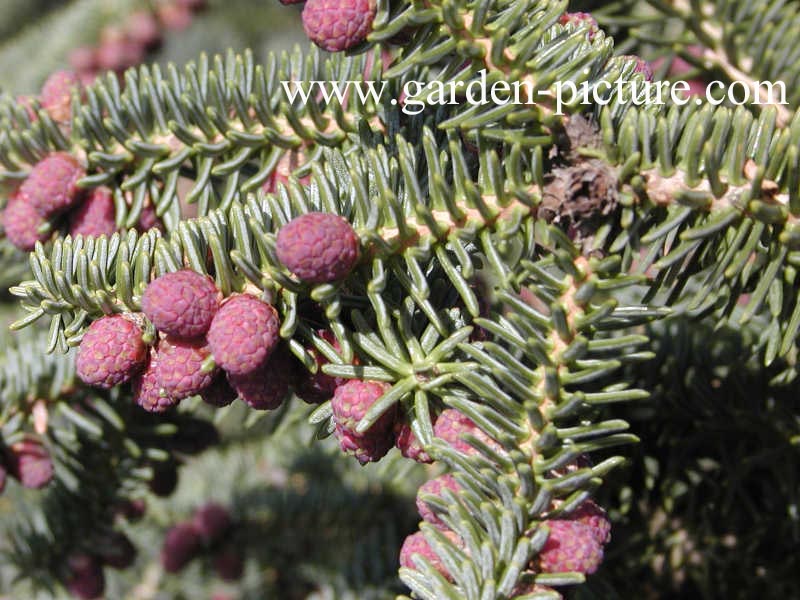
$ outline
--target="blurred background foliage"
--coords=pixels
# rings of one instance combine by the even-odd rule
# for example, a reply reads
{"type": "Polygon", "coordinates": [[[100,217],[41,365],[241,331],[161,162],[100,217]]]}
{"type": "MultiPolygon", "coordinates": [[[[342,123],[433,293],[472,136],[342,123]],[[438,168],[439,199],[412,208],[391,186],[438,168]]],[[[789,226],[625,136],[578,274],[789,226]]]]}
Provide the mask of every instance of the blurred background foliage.
{"type": "MultiPolygon", "coordinates": [[[[20,94],[37,92],[45,78],[56,69],[69,67],[69,52],[78,46],[99,44],[103,27],[122,25],[129,14],[139,9],[158,5],[159,1],[124,0],[4,0],[0,4],[0,88],[20,94]]],[[[267,52],[291,49],[296,44],[308,44],[299,18],[301,5],[285,6],[276,1],[248,0],[208,0],[206,9],[194,15],[190,25],[181,31],[170,31],[159,48],[147,58],[150,63],[165,64],[170,61],[180,64],[193,60],[203,51],[211,54],[224,52],[230,48],[239,51],[249,47],[262,59],[267,52]]]]}

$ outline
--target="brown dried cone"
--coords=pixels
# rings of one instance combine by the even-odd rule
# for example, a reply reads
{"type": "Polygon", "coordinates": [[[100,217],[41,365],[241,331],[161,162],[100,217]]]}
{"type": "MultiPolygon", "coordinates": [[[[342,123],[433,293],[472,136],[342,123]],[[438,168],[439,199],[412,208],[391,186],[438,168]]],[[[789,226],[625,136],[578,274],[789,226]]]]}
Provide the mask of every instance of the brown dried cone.
{"type": "Polygon", "coordinates": [[[572,115],[564,124],[564,128],[563,133],[559,136],[557,141],[559,154],[563,153],[567,161],[574,162],[579,162],[585,159],[580,152],[585,149],[594,150],[601,148],[603,145],[603,140],[597,123],[591,119],[580,115],[572,115]]]}
{"type": "Polygon", "coordinates": [[[619,206],[617,190],[617,174],[600,160],[590,159],[564,167],[558,167],[552,170],[545,185],[537,214],[538,217],[548,222],[565,226],[571,238],[580,243],[587,240],[596,229],[599,221],[616,211],[619,206]]]}

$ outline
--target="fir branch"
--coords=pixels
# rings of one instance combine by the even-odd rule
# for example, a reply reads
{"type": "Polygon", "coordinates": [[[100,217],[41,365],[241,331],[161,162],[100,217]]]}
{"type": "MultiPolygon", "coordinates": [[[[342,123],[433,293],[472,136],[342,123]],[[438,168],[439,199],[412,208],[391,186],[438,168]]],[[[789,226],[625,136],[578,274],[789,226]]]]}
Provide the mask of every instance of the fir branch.
{"type": "MultiPolygon", "coordinates": [[[[484,542],[505,550],[486,573],[465,572],[459,584],[472,598],[493,589],[495,576],[503,578],[505,594],[536,549],[525,541],[531,520],[541,518],[555,500],[573,504],[584,498],[618,459],[607,459],[594,468],[567,473],[556,472],[583,454],[634,441],[621,423],[600,423],[573,429],[577,416],[587,419],[593,405],[642,397],[642,392],[610,384],[614,372],[627,362],[648,359],[648,354],[634,351],[643,341],[634,337],[592,348],[588,340],[600,331],[624,329],[660,314],[637,306],[617,307],[602,290],[619,275],[620,260],[586,261],[556,227],[543,228],[530,217],[530,192],[521,183],[495,176],[488,196],[462,175],[459,146],[453,143],[452,176],[445,176],[443,163],[429,164],[426,180],[442,182],[439,190],[425,201],[410,178],[405,188],[393,189],[385,184],[401,181],[399,163],[376,151],[347,154],[348,173],[334,170],[332,165],[345,160],[332,152],[324,170],[316,167],[310,195],[296,185],[278,196],[270,195],[241,207],[183,223],[168,240],[153,232],[142,237],[112,238],[107,246],[56,241],[49,256],[39,247],[35,269],[43,277],[14,289],[30,302],[56,310],[55,329],[65,324],[63,342],[78,342],[85,320],[108,310],[137,310],[139,293],[154,274],[185,266],[214,274],[225,293],[253,284],[276,302],[284,324],[281,332],[302,359],[314,324],[298,307],[306,297],[320,302],[346,356],[354,347],[361,365],[337,373],[356,378],[375,366],[395,385],[367,414],[358,428],[366,428],[394,404],[402,403],[425,444],[432,440],[430,415],[446,406],[460,410],[503,447],[499,449],[478,442],[479,457],[471,458],[439,446],[437,456],[469,476],[499,510],[480,517],[477,508],[469,511],[473,518],[489,519],[485,526],[493,534],[484,542]],[[372,260],[337,288],[331,285],[303,286],[284,273],[271,248],[274,232],[296,215],[320,209],[347,215],[362,234],[372,260]],[[465,308],[478,305],[470,285],[478,285],[469,256],[479,252],[485,273],[496,289],[486,318],[473,319],[467,309],[455,312],[487,333],[485,346],[464,343],[471,330],[442,312],[461,302],[465,308]],[[509,504],[507,487],[498,487],[497,467],[509,475],[504,483],[524,504],[510,533],[501,522],[509,504]],[[522,308],[516,293],[524,286],[549,307],[545,314],[522,308]],[[349,304],[346,293],[366,296],[372,308],[371,314],[349,304]],[[427,278],[438,279],[438,273],[452,280],[454,289],[431,290],[427,278]],[[71,282],[85,277],[103,285],[85,289],[80,297],[71,282]],[[404,215],[416,213],[429,229],[413,231],[404,215]],[[93,262],[107,267],[95,275],[81,273],[93,262]],[[495,356],[508,357],[501,367],[495,356]],[[63,291],[75,290],[69,299],[63,291]]],[[[323,404],[314,420],[325,430],[327,407],[323,404]]],[[[401,158],[409,146],[397,142],[401,158]]],[[[628,278],[614,284],[631,285],[637,280],[628,278]]],[[[485,164],[498,164],[487,152],[485,164]]],[[[424,136],[432,151],[433,135],[424,136]]],[[[510,160],[509,175],[517,170],[510,160]]]]}
{"type": "MultiPolygon", "coordinates": [[[[718,18],[710,19],[704,15],[700,20],[695,9],[685,0],[679,0],[673,5],[676,16],[683,20],[706,48],[700,58],[722,69],[730,81],[744,81],[754,99],[759,90],[758,82],[782,78],[787,90],[794,90],[800,72],[794,73],[786,70],[797,62],[791,57],[796,56],[793,44],[787,44],[787,38],[775,32],[775,23],[786,31],[798,30],[800,22],[795,8],[782,1],[774,1],[755,10],[747,2],[738,2],[731,6],[724,6],[727,2],[718,4],[716,8],[725,8],[720,12],[712,12],[718,18]]],[[[782,127],[791,124],[793,112],[783,104],[765,102],[761,104],[753,104],[760,110],[770,106],[776,110],[778,125],[782,127]]]]}
{"type": "MultiPolygon", "coordinates": [[[[420,95],[420,101],[433,102],[444,93],[460,100],[441,127],[464,131],[493,143],[500,141],[532,147],[552,145],[564,116],[554,109],[560,108],[569,114],[583,111],[576,97],[564,101],[564,106],[555,107],[556,85],[566,81],[591,88],[600,81],[615,81],[620,78],[643,81],[642,75],[633,73],[636,62],[629,57],[611,60],[612,42],[600,32],[590,42],[585,29],[556,24],[567,4],[560,0],[544,2],[530,0],[523,2],[497,2],[478,9],[472,2],[459,5],[428,3],[418,6],[414,3],[395,14],[388,10],[378,15],[370,41],[391,41],[398,31],[405,30],[412,34],[411,52],[402,52],[383,76],[392,79],[422,65],[430,66],[439,85],[431,86],[420,95]],[[504,82],[514,101],[498,104],[488,100],[475,103],[466,102],[464,90],[484,70],[488,85],[504,82]]],[[[620,101],[613,89],[602,92],[604,102],[615,104],[620,101]]]]}
{"type": "Polygon", "coordinates": [[[647,4],[654,10],[642,11],[636,2],[624,2],[602,7],[598,14],[602,21],[630,28],[631,34],[645,44],[654,43],[676,54],[702,72],[718,74],[725,83],[742,82],[748,90],[750,100],[745,105],[757,114],[766,109],[776,110],[778,127],[790,126],[798,105],[797,86],[800,74],[796,67],[798,55],[792,34],[800,27],[796,7],[784,0],[771,0],[757,5],[741,0],[711,0],[704,2],[648,0],[647,4]],[[785,84],[786,105],[767,97],[763,82],[779,83],[785,84]],[[680,36],[676,33],[674,24],[680,22],[680,36]]]}
{"type": "MultiPolygon", "coordinates": [[[[117,223],[128,228],[137,223],[147,197],[168,229],[173,229],[190,208],[179,206],[179,199],[201,215],[218,206],[222,207],[265,184],[284,152],[301,150],[310,160],[320,147],[343,144],[350,135],[361,141],[365,131],[382,132],[387,126],[376,117],[387,108],[360,101],[358,94],[350,94],[344,105],[335,99],[323,107],[315,101],[290,103],[280,82],[340,81],[363,78],[365,58],[345,59],[336,56],[323,61],[315,50],[305,55],[298,52],[278,58],[273,55],[265,66],[255,64],[251,53],[201,59],[181,72],[172,64],[164,72],[157,66],[129,70],[126,74],[124,91],[113,74],[86,88],[86,102],[73,98],[73,120],[61,130],[43,110],[38,110],[36,122],[9,97],[0,106],[0,160],[4,167],[0,179],[23,180],[32,164],[53,150],[68,150],[85,164],[88,174],[82,183],[89,188],[107,183],[130,195],[116,201],[117,223]],[[194,183],[184,198],[180,198],[177,188],[180,177],[191,177],[194,183]]],[[[390,98],[381,98],[388,107],[390,98]]]]}
{"type": "MultiPolygon", "coordinates": [[[[641,241],[648,253],[642,258],[626,251],[626,264],[638,263],[632,272],[640,274],[650,271],[651,289],[645,297],[651,302],[663,291],[663,302],[697,315],[713,312],[719,316],[730,316],[740,294],[749,294],[748,306],[742,318],[746,320],[768,308],[772,316],[764,358],[768,363],[792,350],[799,332],[795,321],[786,317],[797,312],[798,294],[790,279],[797,250],[797,216],[800,211],[800,188],[795,181],[799,166],[796,147],[800,134],[800,120],[796,116],[789,128],[777,130],[774,111],[765,111],[757,120],[743,107],[732,113],[729,109],[690,108],[682,114],[676,108],[658,119],[632,108],[614,125],[608,112],[601,116],[606,158],[618,165],[622,191],[640,202],[647,200],[630,223],[606,248],[615,253],[641,241]],[[769,293],[773,294],[768,307],[765,302],[769,293]],[[775,144],[766,140],[775,133],[775,144]]],[[[595,240],[597,249],[610,239],[604,236],[595,240]]]]}
{"type": "Polygon", "coordinates": [[[3,293],[7,293],[8,289],[22,280],[30,277],[27,253],[23,252],[16,248],[6,239],[2,238],[0,241],[0,289],[3,293]]]}

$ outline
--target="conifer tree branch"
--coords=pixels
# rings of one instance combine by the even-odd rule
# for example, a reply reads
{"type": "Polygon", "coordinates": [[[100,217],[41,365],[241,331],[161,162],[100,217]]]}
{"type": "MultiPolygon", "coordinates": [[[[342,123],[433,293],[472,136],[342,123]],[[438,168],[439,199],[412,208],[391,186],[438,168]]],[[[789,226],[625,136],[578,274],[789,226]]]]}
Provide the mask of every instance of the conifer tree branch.
{"type": "MultiPolygon", "coordinates": [[[[797,84],[800,73],[796,67],[798,54],[791,38],[800,23],[794,6],[781,0],[772,0],[756,5],[747,3],[712,0],[705,2],[691,2],[687,0],[652,0],[647,2],[652,11],[641,10],[637,2],[624,2],[607,7],[607,21],[623,26],[644,43],[653,43],[673,50],[675,54],[702,72],[719,74],[728,86],[738,81],[746,88],[748,97],[744,103],[757,114],[768,108],[776,110],[778,127],[789,127],[798,104],[797,84]],[[676,38],[672,26],[678,20],[681,24],[681,36],[676,38]],[[664,19],[653,18],[652,9],[664,19]]],[[[743,91],[739,88],[737,98],[742,97],[743,91]]]]}
{"type": "MultiPolygon", "coordinates": [[[[708,61],[713,65],[722,69],[730,81],[744,82],[749,90],[750,97],[754,98],[761,95],[761,80],[751,75],[758,71],[753,58],[743,53],[741,48],[737,48],[736,57],[731,56],[726,47],[726,33],[723,27],[716,23],[705,18],[698,19],[696,11],[691,7],[689,0],[674,0],[672,4],[675,14],[690,26],[697,34],[705,46],[699,60],[708,61]]],[[[788,126],[793,116],[792,111],[782,103],[768,101],[754,105],[760,110],[767,107],[773,107],[777,114],[777,123],[779,127],[788,126]]]]}

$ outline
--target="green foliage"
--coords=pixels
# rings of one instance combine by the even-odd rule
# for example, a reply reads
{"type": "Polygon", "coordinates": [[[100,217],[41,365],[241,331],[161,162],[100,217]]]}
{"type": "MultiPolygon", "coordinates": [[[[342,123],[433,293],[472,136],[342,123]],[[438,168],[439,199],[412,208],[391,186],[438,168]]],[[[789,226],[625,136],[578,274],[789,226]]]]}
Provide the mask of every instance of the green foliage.
{"type": "MultiPolygon", "coordinates": [[[[800,77],[797,48],[789,32],[796,31],[800,23],[796,2],[789,0],[770,0],[756,4],[727,0],[712,0],[705,2],[699,10],[689,1],[665,2],[658,0],[642,2],[623,0],[600,8],[601,21],[628,29],[632,41],[638,41],[637,48],[644,47],[661,54],[679,56],[695,68],[684,75],[686,79],[696,76],[720,79],[726,82],[740,81],[750,84],[761,81],[784,82],[789,107],[778,107],[785,125],[791,116],[790,109],[798,105],[798,81],[800,77]]],[[[758,110],[763,107],[753,103],[750,108],[758,110]]]]}
{"type": "Polygon", "coordinates": [[[741,338],[758,337],[763,322],[740,328],[720,327],[680,320],[665,326],[654,327],[658,367],[644,374],[640,385],[654,391],[651,399],[628,408],[622,414],[643,440],[632,454],[630,466],[618,472],[601,495],[603,505],[619,510],[614,536],[600,580],[590,586],[595,594],[580,597],[623,598],[635,593],[650,598],[703,597],[791,597],[798,594],[796,578],[790,574],[798,567],[793,549],[798,542],[797,487],[798,435],[796,387],[776,386],[769,381],[783,368],[779,364],[767,369],[740,351],[753,342],[741,338]]]}
{"type": "Polygon", "coordinates": [[[40,0],[32,2],[19,2],[11,0],[0,7],[0,23],[8,24],[8,29],[2,32],[4,44],[0,46],[0,81],[4,90],[13,89],[16,94],[35,92],[50,72],[66,67],[68,52],[79,45],[96,42],[97,34],[104,23],[115,22],[119,17],[148,4],[143,0],[83,0],[69,3],[40,0]],[[19,23],[30,23],[30,27],[19,27],[19,23]],[[30,68],[21,69],[19,65],[26,65],[30,68]],[[30,59],[35,56],[36,62],[30,59]]]}

